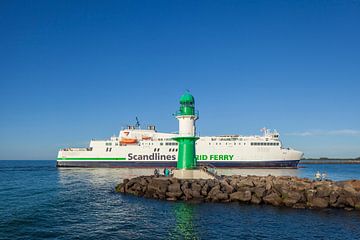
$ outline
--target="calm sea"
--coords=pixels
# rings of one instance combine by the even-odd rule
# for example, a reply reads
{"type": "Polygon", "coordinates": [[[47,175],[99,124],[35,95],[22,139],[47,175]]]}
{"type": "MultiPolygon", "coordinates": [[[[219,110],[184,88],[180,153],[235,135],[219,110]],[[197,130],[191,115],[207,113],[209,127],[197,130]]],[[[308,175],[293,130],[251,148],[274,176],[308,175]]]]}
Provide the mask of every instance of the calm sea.
{"type": "MultiPolygon", "coordinates": [[[[360,212],[340,210],[302,210],[240,204],[235,203],[229,204],[191,204],[180,202],[169,202],[125,196],[114,193],[113,189],[123,178],[144,174],[150,174],[152,170],[128,169],[57,169],[54,161],[0,161],[0,239],[141,239],[318,239],[360,239],[360,212]]],[[[312,178],[316,171],[326,172],[331,179],[338,180],[360,178],[360,165],[337,165],[304,165],[298,170],[221,170],[222,174],[287,175],[293,175],[312,178]]]]}

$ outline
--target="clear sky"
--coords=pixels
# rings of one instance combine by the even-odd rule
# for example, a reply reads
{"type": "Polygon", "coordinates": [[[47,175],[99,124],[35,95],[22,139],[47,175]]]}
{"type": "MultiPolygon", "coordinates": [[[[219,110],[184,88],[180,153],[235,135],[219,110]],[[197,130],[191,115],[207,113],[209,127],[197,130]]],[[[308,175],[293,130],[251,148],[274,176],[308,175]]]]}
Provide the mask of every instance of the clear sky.
{"type": "Polygon", "coordinates": [[[118,133],[122,126],[134,122],[136,115],[144,125],[152,122],[161,131],[177,131],[177,121],[171,114],[177,110],[179,97],[188,88],[195,97],[201,119],[197,122],[200,135],[237,134],[259,134],[262,127],[275,128],[280,132],[284,145],[304,151],[306,157],[359,157],[360,151],[360,0],[292,1],[136,1],[27,1],[1,0],[0,5],[0,159],[55,159],[59,148],[73,146],[86,146],[91,138],[102,139],[118,133]]]}

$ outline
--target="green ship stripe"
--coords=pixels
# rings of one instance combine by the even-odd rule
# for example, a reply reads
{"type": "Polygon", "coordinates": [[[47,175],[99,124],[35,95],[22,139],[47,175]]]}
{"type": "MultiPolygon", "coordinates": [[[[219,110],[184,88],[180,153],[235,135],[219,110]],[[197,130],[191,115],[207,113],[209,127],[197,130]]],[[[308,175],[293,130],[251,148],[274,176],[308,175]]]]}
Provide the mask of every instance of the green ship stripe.
{"type": "Polygon", "coordinates": [[[57,158],[57,160],[126,160],[126,158],[57,158]]]}

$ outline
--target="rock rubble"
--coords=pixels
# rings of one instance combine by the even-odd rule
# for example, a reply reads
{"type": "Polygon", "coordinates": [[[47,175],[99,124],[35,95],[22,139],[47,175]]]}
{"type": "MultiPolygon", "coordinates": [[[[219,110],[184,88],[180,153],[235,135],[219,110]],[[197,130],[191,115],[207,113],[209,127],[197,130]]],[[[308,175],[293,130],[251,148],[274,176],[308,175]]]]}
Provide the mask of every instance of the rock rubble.
{"type": "Polygon", "coordinates": [[[130,179],[126,179],[116,187],[116,192],[149,198],[173,201],[183,200],[184,201],[209,202],[239,202],[253,204],[265,204],[277,206],[283,206],[295,208],[343,208],[349,210],[360,210],[360,180],[338,181],[315,181],[305,178],[282,176],[242,176],[234,175],[232,176],[223,176],[219,179],[203,180],[204,179],[185,180],[181,179],[150,176],[142,176],[130,179]]]}

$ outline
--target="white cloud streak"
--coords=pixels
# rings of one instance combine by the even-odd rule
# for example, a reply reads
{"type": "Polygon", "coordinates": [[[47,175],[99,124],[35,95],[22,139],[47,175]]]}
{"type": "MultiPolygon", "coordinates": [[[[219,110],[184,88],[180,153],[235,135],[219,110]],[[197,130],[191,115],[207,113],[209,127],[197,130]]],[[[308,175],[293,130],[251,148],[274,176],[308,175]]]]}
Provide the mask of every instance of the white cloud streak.
{"type": "Polygon", "coordinates": [[[286,133],[285,135],[292,136],[300,136],[304,137],[311,136],[330,136],[328,135],[337,136],[360,136],[360,130],[348,129],[341,129],[339,130],[312,130],[301,132],[286,133]]]}

